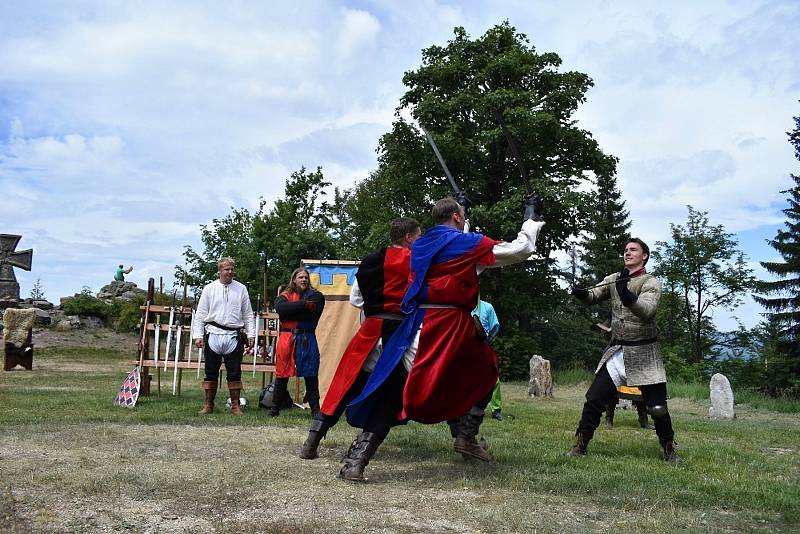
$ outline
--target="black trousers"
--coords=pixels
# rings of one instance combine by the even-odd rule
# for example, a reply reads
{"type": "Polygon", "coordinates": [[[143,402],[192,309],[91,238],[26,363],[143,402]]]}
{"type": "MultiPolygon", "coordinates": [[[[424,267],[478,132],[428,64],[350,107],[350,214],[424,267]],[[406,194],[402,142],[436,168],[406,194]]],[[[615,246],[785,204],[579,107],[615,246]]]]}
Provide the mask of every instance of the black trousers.
{"type": "MultiPolygon", "coordinates": [[[[587,441],[592,437],[601,420],[602,414],[607,408],[610,402],[616,395],[617,390],[605,366],[596,374],[594,380],[586,393],[582,416],[578,428],[587,441]]],[[[660,405],[667,406],[667,395],[666,382],[654,384],[637,386],[642,392],[643,399],[647,407],[660,405]]],[[[666,441],[673,441],[674,433],[668,411],[665,416],[657,417],[653,416],[654,425],[659,439],[666,441]]]]}
{"type": "Polygon", "coordinates": [[[321,412],[317,414],[316,419],[321,420],[326,430],[336,425],[345,411],[349,403],[362,391],[368,380],[371,373],[363,370],[361,370],[352,384],[336,407],[332,415],[327,415],[321,412]]]}
{"type": "MultiPolygon", "coordinates": [[[[319,395],[318,376],[307,376],[303,377],[306,390],[306,399],[313,410],[319,409],[319,395]]],[[[275,388],[273,392],[273,402],[277,403],[280,408],[281,402],[285,399],[288,392],[288,385],[290,377],[282,377],[280,378],[275,378],[275,388]]],[[[299,403],[301,399],[295,399],[299,403]]]]}
{"type": "Polygon", "coordinates": [[[244,343],[240,336],[235,349],[231,353],[223,355],[218,354],[209,347],[208,340],[208,333],[204,337],[204,357],[205,381],[211,381],[216,382],[219,377],[219,373],[221,365],[224,359],[226,370],[226,378],[228,382],[241,381],[241,364],[242,360],[244,343]]]}
{"type": "Polygon", "coordinates": [[[401,360],[384,383],[374,392],[373,408],[362,431],[374,433],[382,440],[387,436],[397,417],[398,413],[402,410],[403,400],[403,392],[408,374],[401,360]]]}

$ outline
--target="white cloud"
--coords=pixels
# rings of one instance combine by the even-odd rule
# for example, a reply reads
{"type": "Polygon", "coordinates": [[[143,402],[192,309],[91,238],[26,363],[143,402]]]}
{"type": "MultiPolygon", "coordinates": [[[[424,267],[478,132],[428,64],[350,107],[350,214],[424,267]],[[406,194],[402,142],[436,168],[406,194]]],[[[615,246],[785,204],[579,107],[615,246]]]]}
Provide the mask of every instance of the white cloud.
{"type": "Polygon", "coordinates": [[[577,115],[581,126],[590,130],[606,152],[620,157],[619,180],[638,232],[652,240],[666,238],[669,222],[685,222],[685,203],[709,212],[712,222],[738,232],[782,222],[780,193],[798,167],[784,136],[797,112],[797,89],[800,85],[800,9],[795,2],[725,1],[646,5],[631,1],[603,4],[587,1],[551,4],[513,0],[487,3],[453,3],[425,0],[397,3],[384,0],[355,5],[344,2],[257,3],[234,1],[224,4],[106,3],[87,1],[65,4],[16,3],[5,7],[0,32],[0,231],[22,233],[24,242],[35,248],[34,273],[20,273],[23,291],[40,275],[51,298],[104,284],[119,261],[137,266],[130,278],[143,285],[148,275],[170,276],[185,244],[198,245],[199,226],[227,213],[230,206],[256,208],[259,196],[274,201],[291,171],[321,166],[332,183],[345,188],[375,169],[378,137],[389,129],[403,89],[402,73],[420,66],[420,50],[452,39],[453,26],[461,25],[475,38],[507,17],[540,52],[555,51],[564,59],[564,69],[586,71],[597,83],[577,115]]]}

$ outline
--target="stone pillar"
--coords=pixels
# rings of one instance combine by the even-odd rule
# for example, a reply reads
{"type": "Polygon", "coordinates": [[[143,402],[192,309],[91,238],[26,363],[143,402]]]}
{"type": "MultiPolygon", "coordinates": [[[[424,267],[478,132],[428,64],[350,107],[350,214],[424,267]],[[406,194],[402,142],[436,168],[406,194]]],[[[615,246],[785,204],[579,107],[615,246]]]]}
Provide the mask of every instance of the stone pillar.
{"type": "Polygon", "coordinates": [[[709,416],[713,418],[726,419],[735,419],[734,397],[732,389],[729,381],[725,375],[718,373],[712,376],[710,383],[710,401],[709,416]]]}
{"type": "Polygon", "coordinates": [[[529,362],[530,375],[528,393],[532,397],[536,397],[553,398],[553,386],[552,382],[550,362],[538,355],[533,355],[529,362]]]}

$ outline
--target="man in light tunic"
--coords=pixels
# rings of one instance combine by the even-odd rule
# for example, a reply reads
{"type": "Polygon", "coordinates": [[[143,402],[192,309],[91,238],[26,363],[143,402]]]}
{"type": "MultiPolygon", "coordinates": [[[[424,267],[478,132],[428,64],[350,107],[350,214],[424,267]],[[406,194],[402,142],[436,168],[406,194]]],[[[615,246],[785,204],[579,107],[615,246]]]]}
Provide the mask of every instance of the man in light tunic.
{"type": "Polygon", "coordinates": [[[205,415],[213,412],[220,367],[225,362],[227,380],[231,401],[231,414],[241,416],[240,395],[242,387],[241,376],[241,364],[245,339],[247,347],[252,347],[255,340],[255,326],[252,308],[247,288],[235,279],[235,261],[229,257],[223,257],[218,262],[218,279],[208,284],[203,288],[192,326],[192,337],[197,348],[204,348],[205,376],[202,386],[205,394],[203,406],[198,414],[205,415]],[[245,336],[240,335],[244,328],[245,336]]]}
{"type": "Polygon", "coordinates": [[[661,286],[657,278],[646,272],[645,265],[649,258],[649,247],[641,239],[632,238],[626,243],[623,256],[624,266],[621,272],[608,275],[602,283],[589,289],[573,288],[572,295],[588,304],[610,299],[612,303],[611,340],[597,368],[594,381],[587,391],[582,417],[577,428],[575,446],[569,451],[568,456],[586,456],[588,444],[600,422],[602,413],[616,394],[618,386],[638,386],[647,408],[653,419],[666,462],[676,463],[681,460],[675,449],[674,434],[667,406],[666,372],[661,357],[655,318],[661,295],[661,286]]]}

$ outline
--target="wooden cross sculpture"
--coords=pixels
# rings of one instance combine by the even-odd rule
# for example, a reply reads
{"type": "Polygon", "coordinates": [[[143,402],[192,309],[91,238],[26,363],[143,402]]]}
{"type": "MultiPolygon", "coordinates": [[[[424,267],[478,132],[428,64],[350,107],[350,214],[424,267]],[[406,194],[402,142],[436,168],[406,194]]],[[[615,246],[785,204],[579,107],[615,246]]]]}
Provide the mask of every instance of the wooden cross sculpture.
{"type": "Polygon", "coordinates": [[[0,305],[5,301],[13,301],[14,304],[19,301],[19,286],[14,273],[14,266],[29,271],[31,270],[33,250],[31,249],[20,251],[15,250],[17,245],[21,239],[21,235],[0,234],[0,305]]]}

